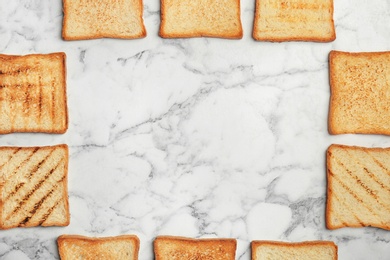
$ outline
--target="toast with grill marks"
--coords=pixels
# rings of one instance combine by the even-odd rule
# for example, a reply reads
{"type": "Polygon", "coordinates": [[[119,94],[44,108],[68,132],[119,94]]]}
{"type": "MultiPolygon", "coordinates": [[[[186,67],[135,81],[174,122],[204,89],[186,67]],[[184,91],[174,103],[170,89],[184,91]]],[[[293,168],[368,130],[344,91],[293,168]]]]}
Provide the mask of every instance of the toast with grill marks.
{"type": "Polygon", "coordinates": [[[51,226],[67,226],[70,220],[69,211],[67,189],[68,155],[68,146],[64,145],[37,147],[0,147],[0,229],[8,229],[18,227],[51,226]]]}
{"type": "Polygon", "coordinates": [[[381,134],[390,135],[390,52],[348,53],[350,52],[331,51],[329,57],[330,89],[331,90],[328,125],[330,134],[345,134],[349,133],[360,134],[381,134]]]}
{"type": "Polygon", "coordinates": [[[240,13],[240,0],[216,0],[212,1],[206,0],[161,0],[161,21],[159,35],[164,38],[177,38],[200,37],[212,37],[234,39],[241,39],[243,35],[240,13]]]}
{"type": "Polygon", "coordinates": [[[327,151],[327,194],[326,217],[326,225],[328,229],[335,229],[345,227],[363,227],[370,226],[390,230],[390,148],[370,148],[340,145],[331,145],[327,151]]]}
{"type": "Polygon", "coordinates": [[[165,236],[160,236],[155,239],[154,244],[155,260],[168,260],[191,259],[203,259],[234,260],[236,251],[236,239],[194,239],[181,237],[165,236]]]}
{"type": "Polygon", "coordinates": [[[64,40],[83,40],[101,38],[114,38],[131,39],[142,38],[146,36],[146,31],[143,20],[143,4],[142,0],[102,0],[98,1],[92,0],[63,0],[63,10],[64,14],[63,23],[62,36],[64,40]]]}
{"type": "Polygon", "coordinates": [[[265,241],[252,241],[251,246],[252,260],[270,260],[268,259],[277,260],[295,259],[306,260],[310,260],[314,259],[319,260],[338,260],[338,250],[337,245],[330,241],[310,241],[290,243],[291,242],[265,241]]]}
{"type": "Polygon", "coordinates": [[[95,238],[76,235],[62,235],[57,240],[59,252],[61,260],[71,260],[75,259],[92,260],[98,259],[113,260],[121,259],[122,260],[138,260],[139,245],[140,243],[138,237],[133,235],[125,235],[113,237],[107,237],[95,238]]]}
{"type": "Polygon", "coordinates": [[[6,55],[0,54],[0,134],[4,134],[16,132],[31,132],[64,133],[68,127],[67,101],[66,94],[66,57],[65,53],[52,53],[50,54],[33,54],[24,56],[6,55]]]}
{"type": "Polygon", "coordinates": [[[273,42],[292,41],[300,41],[329,42],[335,40],[336,36],[333,18],[333,0],[288,0],[284,1],[274,0],[256,0],[255,14],[253,32],[253,39],[260,41],[269,41],[273,42]]]}

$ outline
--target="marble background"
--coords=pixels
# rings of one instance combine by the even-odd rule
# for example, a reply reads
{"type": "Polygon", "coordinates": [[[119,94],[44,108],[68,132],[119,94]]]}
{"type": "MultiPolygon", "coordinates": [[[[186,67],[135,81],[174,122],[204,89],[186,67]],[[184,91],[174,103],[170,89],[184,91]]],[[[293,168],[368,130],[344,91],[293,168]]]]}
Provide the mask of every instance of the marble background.
{"type": "Polygon", "coordinates": [[[67,53],[68,102],[70,123],[68,133],[61,135],[35,134],[12,134],[0,136],[0,145],[14,145],[18,146],[68,144],[70,149],[69,180],[69,194],[71,222],[68,227],[13,229],[0,232],[0,259],[58,259],[56,239],[60,234],[78,234],[90,236],[113,236],[121,234],[137,234],[141,240],[140,259],[153,259],[152,242],[157,235],[176,235],[192,237],[228,237],[238,239],[237,259],[250,260],[249,242],[258,239],[295,241],[312,240],[332,240],[339,245],[339,259],[390,259],[390,232],[374,228],[326,230],[324,222],[326,184],[325,175],[325,150],[333,143],[367,146],[390,146],[390,136],[352,135],[329,136],[327,129],[327,118],[329,97],[328,54],[331,50],[356,51],[390,51],[390,0],[335,0],[335,20],[337,39],[331,43],[316,43],[298,42],[276,43],[255,42],[251,36],[254,11],[254,0],[241,0],[244,35],[242,40],[203,38],[169,40],[158,37],[159,17],[159,0],[144,0],[144,18],[148,36],[138,40],[104,39],[66,42],[61,39],[62,5],[61,0],[0,0],[0,54],[48,53],[62,51],[67,53]]]}

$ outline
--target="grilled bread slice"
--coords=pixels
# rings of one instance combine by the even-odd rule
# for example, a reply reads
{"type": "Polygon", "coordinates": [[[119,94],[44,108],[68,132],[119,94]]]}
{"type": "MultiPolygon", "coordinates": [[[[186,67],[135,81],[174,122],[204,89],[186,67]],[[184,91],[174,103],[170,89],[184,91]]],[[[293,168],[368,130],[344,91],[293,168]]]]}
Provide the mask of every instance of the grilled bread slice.
{"type": "Polygon", "coordinates": [[[328,229],[335,229],[345,227],[358,227],[371,226],[390,230],[390,148],[368,148],[352,146],[336,145],[331,145],[327,151],[327,191],[326,224],[328,229]]]}
{"type": "Polygon", "coordinates": [[[269,241],[252,241],[251,245],[252,255],[252,260],[285,260],[289,259],[312,260],[314,259],[319,260],[337,260],[338,258],[337,246],[333,242],[329,241],[310,241],[294,243],[285,242],[269,241]]]}
{"type": "Polygon", "coordinates": [[[256,0],[255,16],[254,20],[253,37],[255,40],[276,42],[289,41],[302,41],[329,42],[335,40],[336,37],[333,18],[333,0],[289,0],[285,1],[273,0],[256,0]]]}
{"type": "Polygon", "coordinates": [[[161,0],[161,21],[159,35],[164,38],[176,38],[199,37],[212,37],[236,39],[242,38],[243,34],[240,13],[240,0],[235,0],[161,0]]]}
{"type": "Polygon", "coordinates": [[[108,260],[112,259],[113,260],[138,260],[139,245],[140,243],[138,237],[133,235],[126,235],[111,237],[94,238],[76,235],[62,235],[57,240],[59,252],[61,260],[77,260],[75,259],[92,260],[101,259],[108,260]]]}
{"type": "Polygon", "coordinates": [[[0,134],[16,132],[33,132],[64,133],[68,127],[68,121],[66,95],[66,76],[65,53],[53,53],[49,54],[35,54],[23,56],[5,55],[0,54],[0,134]]]}
{"type": "Polygon", "coordinates": [[[349,133],[372,134],[383,134],[390,135],[390,52],[358,53],[352,53],[336,51],[331,51],[329,57],[330,82],[331,94],[330,101],[328,129],[330,134],[344,134],[349,133]]]}
{"type": "Polygon", "coordinates": [[[143,20],[143,4],[142,0],[102,0],[98,1],[92,0],[63,0],[63,10],[64,14],[63,23],[62,36],[64,40],[80,40],[102,38],[116,38],[131,39],[142,38],[146,36],[146,31],[143,20]]]}
{"type": "Polygon", "coordinates": [[[194,239],[181,237],[165,236],[160,236],[155,239],[154,244],[155,260],[171,260],[192,259],[207,260],[211,259],[220,260],[234,260],[236,251],[236,239],[194,239]]]}
{"type": "Polygon", "coordinates": [[[68,153],[68,149],[67,145],[59,145],[55,146],[35,147],[0,147],[0,229],[8,229],[16,227],[55,226],[65,226],[69,224],[69,211],[67,189],[68,153]]]}

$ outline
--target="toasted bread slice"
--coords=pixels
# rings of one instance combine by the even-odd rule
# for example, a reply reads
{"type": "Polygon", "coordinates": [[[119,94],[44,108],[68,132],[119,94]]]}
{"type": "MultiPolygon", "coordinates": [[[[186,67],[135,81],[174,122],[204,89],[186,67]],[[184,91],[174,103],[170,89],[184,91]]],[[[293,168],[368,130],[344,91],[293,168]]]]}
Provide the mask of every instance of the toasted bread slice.
{"type": "Polygon", "coordinates": [[[16,227],[55,226],[67,226],[70,220],[69,211],[67,189],[68,155],[68,149],[67,145],[59,145],[55,146],[35,147],[0,147],[0,229],[8,229],[16,227]]]}
{"type": "Polygon", "coordinates": [[[327,151],[327,186],[326,225],[328,229],[335,229],[345,227],[360,227],[371,226],[390,230],[390,148],[369,148],[339,145],[331,145],[327,151]]]}
{"type": "Polygon", "coordinates": [[[243,34],[240,13],[240,0],[215,0],[211,1],[207,0],[161,0],[161,21],[159,35],[164,38],[176,38],[199,37],[212,37],[236,39],[242,38],[243,34]]]}
{"type": "Polygon", "coordinates": [[[289,41],[302,41],[329,42],[335,40],[336,37],[333,18],[333,0],[289,0],[285,1],[273,0],[256,0],[255,16],[254,20],[253,37],[255,40],[276,42],[289,41]]]}
{"type": "Polygon", "coordinates": [[[236,251],[236,239],[194,239],[181,237],[165,236],[160,236],[155,239],[154,244],[155,260],[173,260],[192,259],[207,260],[211,259],[226,260],[234,260],[236,251]]]}
{"type": "Polygon", "coordinates": [[[336,51],[331,51],[329,56],[330,82],[331,92],[329,114],[329,134],[336,134],[355,133],[366,134],[383,134],[390,135],[390,52],[362,53],[352,53],[336,51]]]}
{"type": "Polygon", "coordinates": [[[98,1],[88,0],[63,0],[63,10],[64,14],[63,23],[62,36],[64,40],[81,40],[101,38],[116,38],[131,39],[142,38],[146,36],[146,32],[143,20],[143,4],[142,0],[102,0],[98,1]]]}
{"type": "Polygon", "coordinates": [[[5,55],[0,54],[0,134],[16,132],[34,132],[63,133],[67,130],[68,126],[67,104],[66,97],[66,76],[65,53],[52,53],[50,54],[35,54],[23,56],[5,55]]]}
{"type": "Polygon", "coordinates": [[[140,243],[138,237],[134,235],[125,235],[113,237],[108,237],[94,238],[76,235],[62,235],[57,240],[60,258],[62,260],[74,260],[78,259],[89,260],[95,260],[99,259],[110,260],[110,259],[115,260],[121,259],[122,260],[138,260],[139,245],[140,243]]]}
{"type": "Polygon", "coordinates": [[[285,242],[269,241],[252,241],[251,245],[252,255],[252,260],[285,260],[289,259],[310,260],[316,259],[317,260],[337,260],[338,256],[337,247],[333,242],[329,241],[310,241],[294,243],[285,242]]]}

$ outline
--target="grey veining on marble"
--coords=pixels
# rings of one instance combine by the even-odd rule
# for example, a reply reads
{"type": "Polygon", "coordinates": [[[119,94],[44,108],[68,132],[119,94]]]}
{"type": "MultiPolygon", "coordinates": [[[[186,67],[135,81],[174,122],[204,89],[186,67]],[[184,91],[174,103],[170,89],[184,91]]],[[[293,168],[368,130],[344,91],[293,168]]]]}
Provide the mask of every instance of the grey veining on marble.
{"type": "Polygon", "coordinates": [[[390,51],[390,0],[335,0],[335,20],[337,39],[331,43],[291,42],[279,43],[254,42],[251,35],[255,1],[241,0],[241,8],[244,36],[241,40],[205,38],[181,39],[163,39],[158,37],[159,17],[159,0],[145,1],[144,16],[148,37],[137,40],[103,39],[65,42],[61,39],[62,1],[44,0],[0,0],[0,53],[11,54],[47,53],[61,51],[67,54],[67,74],[69,118],[69,130],[64,135],[30,134],[12,134],[0,136],[0,145],[30,146],[66,143],[70,147],[69,190],[71,224],[67,227],[15,229],[0,231],[0,259],[58,259],[56,239],[60,234],[77,234],[89,236],[113,236],[123,234],[136,234],[141,240],[140,259],[153,259],[152,242],[157,235],[174,235],[192,237],[229,237],[238,239],[237,259],[250,260],[250,241],[259,239],[292,241],[315,240],[331,240],[339,245],[339,259],[390,259],[390,232],[373,228],[326,230],[324,218],[326,195],[325,151],[331,143],[367,146],[390,146],[390,136],[352,135],[329,136],[327,129],[327,119],[329,96],[328,55],[331,50],[356,51],[390,51]]]}

